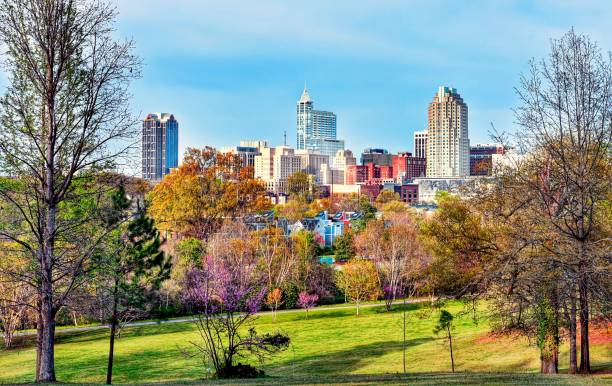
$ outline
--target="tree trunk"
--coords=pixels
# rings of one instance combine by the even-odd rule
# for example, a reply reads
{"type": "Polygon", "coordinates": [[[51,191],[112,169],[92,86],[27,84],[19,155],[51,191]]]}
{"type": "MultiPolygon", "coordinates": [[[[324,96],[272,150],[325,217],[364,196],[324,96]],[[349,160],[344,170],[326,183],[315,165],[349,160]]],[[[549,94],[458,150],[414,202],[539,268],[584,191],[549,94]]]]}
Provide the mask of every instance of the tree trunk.
{"type": "Polygon", "coordinates": [[[107,373],[106,384],[112,384],[113,367],[114,353],[114,346],[116,334],[116,330],[118,322],[118,301],[117,297],[118,293],[118,284],[116,280],[113,292],[113,311],[111,319],[110,341],[109,346],[109,352],[107,368],[107,373]]]}
{"type": "Polygon", "coordinates": [[[54,347],[55,323],[55,317],[53,307],[52,288],[50,285],[50,270],[48,275],[43,282],[43,298],[41,304],[42,307],[40,311],[42,319],[42,339],[40,343],[40,362],[39,373],[37,378],[38,382],[55,382],[56,380],[54,364],[54,347]]]}
{"type": "Polygon", "coordinates": [[[570,299],[571,304],[570,307],[569,335],[570,350],[569,355],[570,356],[569,371],[570,374],[577,374],[577,344],[576,340],[577,336],[577,317],[576,300],[573,295],[570,299]]]}
{"type": "Polygon", "coordinates": [[[455,372],[454,359],[452,343],[452,337],[450,329],[450,325],[448,328],[447,326],[447,330],[449,342],[450,351],[451,363],[451,368],[453,373],[455,372]]]}
{"type": "Polygon", "coordinates": [[[579,369],[580,373],[587,374],[591,372],[590,365],[589,333],[589,320],[588,297],[586,278],[583,276],[580,282],[580,331],[581,335],[580,348],[581,355],[580,360],[580,367],[579,369]]]}
{"type": "Polygon", "coordinates": [[[556,348],[548,352],[544,352],[544,350],[541,351],[541,367],[540,372],[543,374],[558,374],[558,349],[556,348]]]}
{"type": "Polygon", "coordinates": [[[357,301],[356,304],[356,315],[359,316],[359,301],[357,301]]]}
{"type": "Polygon", "coordinates": [[[35,377],[36,382],[40,382],[41,355],[42,341],[43,338],[42,329],[43,322],[42,321],[42,313],[40,312],[41,308],[41,298],[39,294],[37,303],[39,311],[37,317],[37,326],[36,324],[37,332],[36,357],[36,379],[35,377]]]}
{"type": "Polygon", "coordinates": [[[403,359],[402,357],[403,363],[403,371],[405,375],[406,373],[406,322],[406,296],[404,296],[403,313],[403,359]]]}

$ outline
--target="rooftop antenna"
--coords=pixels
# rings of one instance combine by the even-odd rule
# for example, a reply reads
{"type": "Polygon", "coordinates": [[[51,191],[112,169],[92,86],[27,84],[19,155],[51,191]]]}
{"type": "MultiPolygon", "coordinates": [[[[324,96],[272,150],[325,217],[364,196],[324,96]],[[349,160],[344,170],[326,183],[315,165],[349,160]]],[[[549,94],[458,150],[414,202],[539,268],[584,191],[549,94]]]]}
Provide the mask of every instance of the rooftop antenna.
{"type": "Polygon", "coordinates": [[[287,132],[288,131],[284,130],[284,146],[287,146],[287,132]]]}

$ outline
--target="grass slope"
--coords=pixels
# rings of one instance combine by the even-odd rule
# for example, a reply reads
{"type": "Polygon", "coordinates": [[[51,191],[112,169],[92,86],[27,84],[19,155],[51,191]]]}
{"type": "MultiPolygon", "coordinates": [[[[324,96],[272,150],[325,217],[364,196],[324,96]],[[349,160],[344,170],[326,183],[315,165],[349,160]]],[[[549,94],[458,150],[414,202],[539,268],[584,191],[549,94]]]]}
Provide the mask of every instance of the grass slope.
{"type": "MultiPolygon", "coordinates": [[[[353,309],[310,312],[307,320],[304,313],[279,313],[275,322],[269,314],[258,318],[257,329],[261,332],[283,330],[291,336],[292,344],[289,350],[266,361],[264,369],[271,378],[249,382],[240,381],[239,384],[379,384],[399,384],[408,382],[416,384],[483,384],[498,383],[531,384],[555,384],[610,383],[611,379],[604,376],[593,378],[559,376],[555,377],[540,377],[534,374],[490,374],[485,373],[535,372],[539,369],[538,350],[521,338],[482,339],[489,327],[485,319],[476,324],[468,314],[456,319],[454,348],[457,372],[487,372],[482,374],[447,375],[450,365],[447,347],[432,331],[437,316],[418,305],[409,305],[408,325],[407,369],[409,373],[437,373],[411,376],[407,379],[393,373],[402,373],[402,313],[397,306],[393,312],[386,312],[384,307],[362,309],[362,316],[356,317],[353,309]]],[[[175,323],[131,328],[124,331],[116,346],[114,380],[118,383],[182,382],[192,383],[206,376],[205,368],[200,358],[186,355],[185,351],[193,351],[190,342],[199,339],[195,325],[188,323],[175,323]]],[[[56,349],[57,376],[60,381],[93,383],[104,382],[108,344],[106,330],[59,334],[56,349]]],[[[0,383],[31,382],[34,378],[35,349],[30,347],[0,352],[0,383]]],[[[609,344],[593,344],[592,349],[592,362],[595,370],[612,370],[612,351],[609,344]]],[[[566,368],[568,360],[567,349],[564,345],[560,358],[561,370],[566,368]]],[[[453,303],[448,308],[453,314],[462,310],[461,304],[453,303]]],[[[237,384],[218,380],[217,384],[237,384]]]]}

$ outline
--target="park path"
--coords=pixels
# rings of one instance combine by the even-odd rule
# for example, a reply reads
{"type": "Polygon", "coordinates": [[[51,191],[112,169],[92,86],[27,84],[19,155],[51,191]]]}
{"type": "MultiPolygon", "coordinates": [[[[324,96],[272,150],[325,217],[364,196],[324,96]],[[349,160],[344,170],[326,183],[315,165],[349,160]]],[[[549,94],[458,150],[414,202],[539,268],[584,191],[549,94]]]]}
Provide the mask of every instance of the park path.
{"type": "MultiPolygon", "coordinates": [[[[127,323],[124,327],[136,327],[153,325],[177,323],[185,323],[194,322],[193,317],[186,317],[182,318],[154,321],[143,321],[127,323]]],[[[56,330],[56,334],[90,331],[105,329],[110,329],[109,325],[106,324],[102,325],[65,328],[56,330]]],[[[350,309],[356,308],[355,304],[349,305],[322,307],[313,308],[308,312],[328,311],[350,309]]],[[[277,314],[306,312],[304,309],[291,309],[287,310],[281,310],[277,311],[277,314]]],[[[385,306],[385,303],[376,303],[372,304],[366,304],[360,305],[360,309],[365,308],[381,307],[385,306]]],[[[18,332],[13,335],[15,336],[31,336],[36,334],[36,331],[28,331],[26,332],[18,332]]],[[[412,299],[405,302],[407,304],[412,304],[425,301],[422,299],[412,299]]],[[[271,315],[272,311],[258,312],[257,315],[271,315]]],[[[404,300],[392,302],[393,305],[399,305],[404,304],[404,300]]]]}

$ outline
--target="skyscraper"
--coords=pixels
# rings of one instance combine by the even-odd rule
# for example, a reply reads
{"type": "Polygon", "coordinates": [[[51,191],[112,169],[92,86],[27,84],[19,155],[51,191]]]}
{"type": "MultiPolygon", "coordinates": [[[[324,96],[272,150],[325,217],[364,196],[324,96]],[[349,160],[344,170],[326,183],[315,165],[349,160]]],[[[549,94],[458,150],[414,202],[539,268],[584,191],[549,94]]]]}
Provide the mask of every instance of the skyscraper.
{"type": "Polygon", "coordinates": [[[333,112],[314,110],[312,101],[306,88],[304,88],[302,95],[297,104],[297,139],[296,150],[310,150],[334,157],[337,151],[344,149],[344,142],[336,139],[336,116],[333,112]]]}
{"type": "Polygon", "coordinates": [[[469,176],[470,168],[469,155],[470,151],[468,133],[468,107],[455,88],[441,86],[429,105],[428,114],[427,163],[427,169],[426,174],[428,178],[464,177],[469,176]]]}
{"type": "Polygon", "coordinates": [[[427,142],[428,134],[426,129],[422,131],[414,131],[414,156],[418,158],[427,158],[427,142]]]}
{"type": "Polygon", "coordinates": [[[172,114],[168,113],[151,113],[143,120],[142,131],[142,178],[150,180],[161,180],[163,176],[169,173],[171,168],[176,168],[178,165],[178,122],[172,114]]]}

